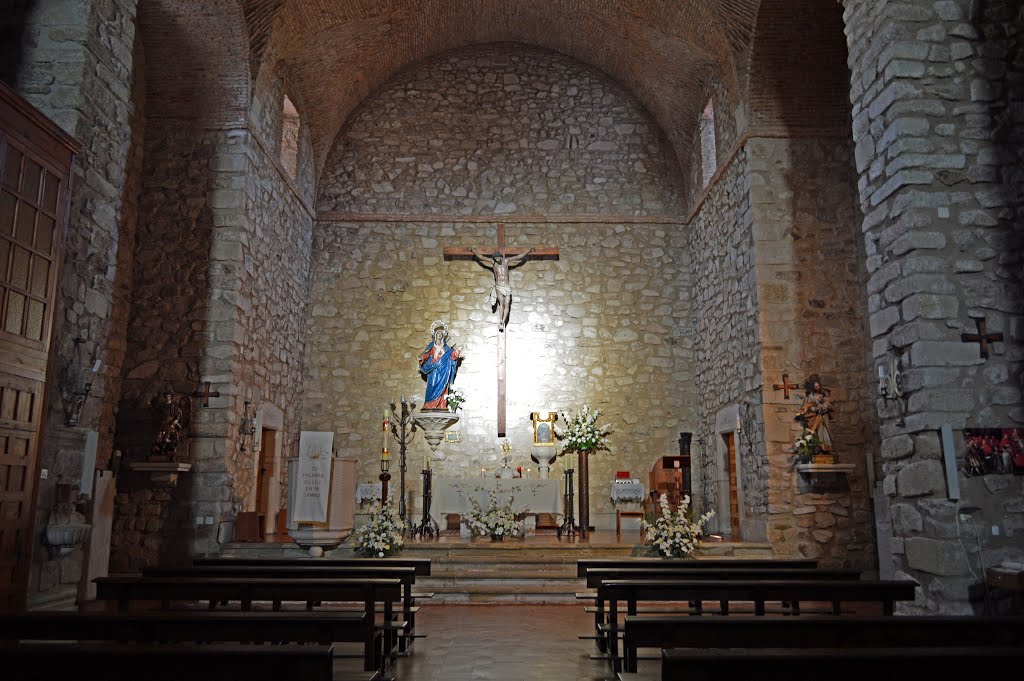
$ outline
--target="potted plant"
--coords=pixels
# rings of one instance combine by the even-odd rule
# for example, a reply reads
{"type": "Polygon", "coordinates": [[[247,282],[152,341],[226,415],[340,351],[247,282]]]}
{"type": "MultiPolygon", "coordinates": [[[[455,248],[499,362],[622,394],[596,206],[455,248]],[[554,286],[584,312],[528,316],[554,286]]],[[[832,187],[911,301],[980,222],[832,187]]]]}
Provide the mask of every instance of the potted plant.
{"type": "Polygon", "coordinates": [[[659,500],[661,515],[650,522],[646,519],[641,521],[646,543],[655,549],[658,555],[667,558],[688,558],[700,549],[704,524],[715,514],[712,510],[695,519],[689,507],[690,499],[688,495],[684,496],[675,512],[671,511],[667,496],[662,494],[659,500]]]}
{"type": "Polygon", "coordinates": [[[374,502],[369,511],[370,519],[368,523],[356,529],[353,535],[356,543],[355,550],[356,554],[365,557],[371,557],[382,558],[398,554],[404,544],[403,532],[404,528],[403,522],[397,511],[392,504],[388,503],[382,506],[379,502],[374,502]]]}
{"type": "Polygon", "coordinates": [[[494,541],[501,541],[506,537],[514,535],[520,529],[520,517],[512,509],[513,498],[510,498],[506,504],[500,504],[495,490],[490,490],[489,495],[489,501],[486,507],[481,506],[476,499],[469,497],[470,510],[466,517],[466,521],[473,533],[479,536],[489,536],[494,541]]]}
{"type": "Polygon", "coordinates": [[[563,452],[576,452],[578,456],[577,473],[579,477],[579,517],[581,528],[581,536],[585,538],[589,528],[589,454],[594,451],[610,449],[606,438],[613,431],[609,425],[597,425],[597,420],[603,413],[599,410],[591,411],[588,405],[584,405],[578,413],[571,415],[561,411],[561,416],[566,425],[565,428],[555,428],[556,435],[563,443],[563,452]]]}

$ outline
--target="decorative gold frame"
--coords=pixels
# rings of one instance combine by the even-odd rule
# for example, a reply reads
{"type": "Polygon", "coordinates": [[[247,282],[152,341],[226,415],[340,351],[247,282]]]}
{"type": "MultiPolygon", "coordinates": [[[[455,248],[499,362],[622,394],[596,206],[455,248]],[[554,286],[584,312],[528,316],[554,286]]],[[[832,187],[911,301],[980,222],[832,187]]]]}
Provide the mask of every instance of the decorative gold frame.
{"type": "Polygon", "coordinates": [[[537,447],[555,447],[555,438],[554,423],[557,419],[557,412],[547,412],[545,417],[543,413],[537,412],[532,412],[531,417],[533,424],[533,445],[537,447]]]}

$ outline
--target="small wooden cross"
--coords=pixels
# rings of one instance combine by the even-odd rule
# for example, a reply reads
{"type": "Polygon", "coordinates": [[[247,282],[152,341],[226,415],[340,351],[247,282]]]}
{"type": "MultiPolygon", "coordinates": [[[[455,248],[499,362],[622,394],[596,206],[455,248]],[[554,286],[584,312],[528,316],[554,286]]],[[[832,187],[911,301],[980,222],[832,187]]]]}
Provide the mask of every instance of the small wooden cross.
{"type": "Polygon", "coordinates": [[[210,391],[211,384],[208,380],[205,384],[205,389],[201,392],[197,389],[193,394],[192,397],[202,398],[201,406],[205,408],[209,407],[209,397],[220,397],[221,395],[219,391],[210,391]]]}
{"type": "Polygon", "coordinates": [[[996,333],[986,334],[986,321],[984,317],[974,318],[979,333],[973,334],[961,333],[961,342],[976,342],[980,344],[980,357],[987,359],[989,355],[988,350],[988,344],[991,342],[1001,342],[1005,339],[1003,333],[996,333]]]}
{"type": "MultiPolygon", "coordinates": [[[[498,386],[497,407],[497,437],[505,437],[506,430],[506,333],[500,331],[497,335],[497,382],[498,386]]],[[[497,226],[497,249],[491,249],[505,257],[529,253],[527,260],[558,260],[560,252],[557,247],[535,247],[531,249],[523,247],[507,247],[505,239],[505,225],[500,223],[497,226]]],[[[460,260],[472,260],[476,258],[472,249],[448,247],[443,249],[443,256],[445,261],[460,260]]]]}
{"type": "Polygon", "coordinates": [[[788,374],[783,372],[782,376],[783,380],[782,384],[773,384],[773,390],[777,391],[780,390],[784,390],[784,398],[789,400],[791,390],[800,388],[799,384],[790,384],[788,380],[788,374]]]}

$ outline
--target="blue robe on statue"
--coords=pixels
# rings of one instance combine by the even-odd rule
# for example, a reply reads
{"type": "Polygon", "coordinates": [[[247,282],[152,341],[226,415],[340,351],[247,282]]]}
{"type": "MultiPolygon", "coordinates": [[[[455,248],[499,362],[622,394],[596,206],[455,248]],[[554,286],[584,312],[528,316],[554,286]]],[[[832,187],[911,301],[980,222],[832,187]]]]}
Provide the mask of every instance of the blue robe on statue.
{"type": "Polygon", "coordinates": [[[434,358],[434,344],[430,343],[420,357],[420,372],[426,376],[427,384],[423,409],[448,409],[447,398],[448,389],[456,376],[459,353],[447,344],[443,345],[443,351],[438,358],[434,358]]]}

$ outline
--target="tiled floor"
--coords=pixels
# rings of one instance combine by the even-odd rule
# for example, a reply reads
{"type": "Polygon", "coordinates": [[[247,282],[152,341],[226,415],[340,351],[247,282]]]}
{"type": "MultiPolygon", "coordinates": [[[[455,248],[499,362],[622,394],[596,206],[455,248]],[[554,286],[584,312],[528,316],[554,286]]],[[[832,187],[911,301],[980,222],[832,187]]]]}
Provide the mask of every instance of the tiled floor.
{"type": "Polygon", "coordinates": [[[417,640],[413,654],[398,661],[393,670],[396,681],[565,681],[614,679],[613,675],[604,661],[588,659],[595,648],[593,640],[579,640],[576,635],[592,631],[593,621],[581,604],[568,605],[442,605],[424,606],[417,618],[417,629],[427,634],[427,638],[417,640]]]}

